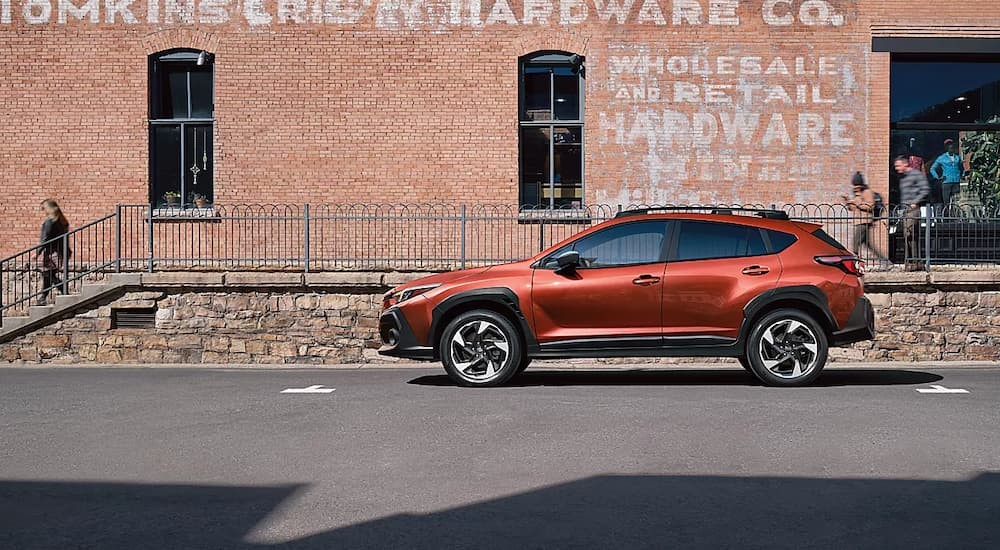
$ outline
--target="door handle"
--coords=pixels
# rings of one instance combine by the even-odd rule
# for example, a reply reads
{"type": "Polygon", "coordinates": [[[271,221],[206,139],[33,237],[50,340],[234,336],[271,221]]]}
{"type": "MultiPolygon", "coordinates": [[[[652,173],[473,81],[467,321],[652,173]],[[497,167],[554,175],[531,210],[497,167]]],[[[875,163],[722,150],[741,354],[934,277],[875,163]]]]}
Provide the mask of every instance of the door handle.
{"type": "Polygon", "coordinates": [[[741,272],[746,275],[757,276],[768,274],[770,270],[767,266],[753,265],[743,268],[741,272]]]}
{"type": "Polygon", "coordinates": [[[646,286],[658,283],[660,281],[660,277],[656,277],[648,274],[644,274],[632,280],[633,284],[638,285],[646,286]]]}

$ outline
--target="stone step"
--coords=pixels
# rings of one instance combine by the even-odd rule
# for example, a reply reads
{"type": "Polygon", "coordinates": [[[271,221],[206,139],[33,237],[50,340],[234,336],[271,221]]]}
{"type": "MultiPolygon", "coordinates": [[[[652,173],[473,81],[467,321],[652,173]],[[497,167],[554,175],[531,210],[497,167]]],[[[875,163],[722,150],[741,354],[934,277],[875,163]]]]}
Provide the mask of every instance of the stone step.
{"type": "Polygon", "coordinates": [[[58,295],[55,298],[55,306],[57,309],[60,308],[73,305],[80,301],[81,295],[77,293],[78,294],[58,295]]]}
{"type": "Polygon", "coordinates": [[[51,314],[56,308],[52,305],[48,305],[44,306],[30,306],[28,320],[38,320],[43,318],[51,314]]]}

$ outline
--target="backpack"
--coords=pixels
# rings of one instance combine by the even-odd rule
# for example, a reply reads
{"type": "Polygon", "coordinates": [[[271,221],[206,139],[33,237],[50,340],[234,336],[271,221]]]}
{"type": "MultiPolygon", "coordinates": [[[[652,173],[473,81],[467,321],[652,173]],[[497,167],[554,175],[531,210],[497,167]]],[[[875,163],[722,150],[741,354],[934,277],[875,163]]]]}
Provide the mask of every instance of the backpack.
{"type": "Polygon", "coordinates": [[[873,216],[876,218],[880,218],[884,215],[885,209],[885,203],[883,198],[881,194],[877,192],[874,192],[874,199],[873,216]]]}

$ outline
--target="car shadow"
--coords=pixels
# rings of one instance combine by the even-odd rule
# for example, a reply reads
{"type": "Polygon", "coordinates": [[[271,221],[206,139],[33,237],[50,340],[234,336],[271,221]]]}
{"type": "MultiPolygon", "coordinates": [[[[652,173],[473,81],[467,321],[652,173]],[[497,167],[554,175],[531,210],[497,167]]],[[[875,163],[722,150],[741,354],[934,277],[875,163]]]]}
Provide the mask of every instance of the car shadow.
{"type": "MultiPolygon", "coordinates": [[[[171,486],[139,483],[0,481],[0,547],[15,549],[120,549],[369,549],[652,548],[840,548],[863,549],[902,548],[1000,548],[1000,473],[986,472],[965,480],[725,476],[711,475],[598,475],[525,490],[423,512],[402,511],[341,526],[335,511],[312,535],[276,541],[253,541],[250,536],[261,525],[278,518],[293,519],[295,507],[286,505],[297,487],[171,486]]],[[[349,495],[333,497],[350,504],[349,495]]],[[[344,509],[331,500],[331,511],[344,509]]]]}
{"type": "MultiPolygon", "coordinates": [[[[732,369],[649,369],[621,370],[568,370],[564,371],[550,370],[526,371],[507,383],[506,387],[567,386],[762,386],[757,379],[740,368],[732,369]]],[[[943,377],[933,373],[909,370],[891,369],[840,369],[832,368],[823,372],[812,387],[920,385],[941,381],[943,377]]],[[[420,376],[408,382],[415,385],[448,387],[456,385],[446,374],[420,376]]]]}

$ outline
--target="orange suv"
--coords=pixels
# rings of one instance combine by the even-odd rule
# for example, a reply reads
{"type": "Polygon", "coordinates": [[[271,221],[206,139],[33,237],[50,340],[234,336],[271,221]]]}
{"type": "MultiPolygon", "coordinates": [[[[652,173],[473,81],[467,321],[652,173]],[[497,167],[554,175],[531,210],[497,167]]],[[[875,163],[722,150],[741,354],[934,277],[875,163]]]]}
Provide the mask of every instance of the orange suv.
{"type": "Polygon", "coordinates": [[[527,367],[531,360],[591,357],[734,357],[766,385],[795,386],[808,384],[818,377],[826,361],[828,348],[874,338],[874,310],[863,292],[861,261],[815,224],[789,220],[784,211],[721,209],[699,211],[652,208],[622,212],[614,219],[592,227],[525,261],[433,275],[397,287],[385,294],[380,322],[381,354],[405,358],[442,361],[451,379],[463,386],[494,386],[503,384],[527,367]]]}

